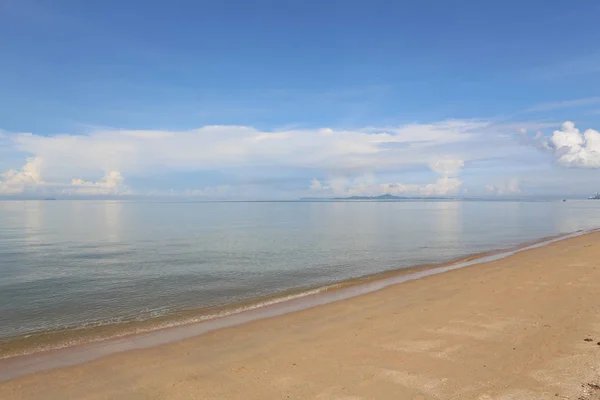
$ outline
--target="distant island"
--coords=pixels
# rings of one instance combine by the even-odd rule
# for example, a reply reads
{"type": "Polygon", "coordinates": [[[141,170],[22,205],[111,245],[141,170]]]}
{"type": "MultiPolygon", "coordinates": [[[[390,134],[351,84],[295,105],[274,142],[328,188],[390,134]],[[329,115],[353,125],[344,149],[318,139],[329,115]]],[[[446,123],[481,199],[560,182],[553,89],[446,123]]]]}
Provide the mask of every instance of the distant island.
{"type": "Polygon", "coordinates": [[[323,201],[330,200],[368,200],[375,201],[398,200],[452,200],[452,198],[442,197],[407,197],[397,196],[389,194],[383,194],[385,195],[373,196],[355,196],[345,197],[323,198],[303,198],[300,200],[319,200],[323,201]]]}
{"type": "Polygon", "coordinates": [[[336,198],[332,198],[335,200],[444,200],[449,198],[439,197],[405,197],[397,196],[389,194],[384,194],[377,196],[355,196],[336,198]]]}

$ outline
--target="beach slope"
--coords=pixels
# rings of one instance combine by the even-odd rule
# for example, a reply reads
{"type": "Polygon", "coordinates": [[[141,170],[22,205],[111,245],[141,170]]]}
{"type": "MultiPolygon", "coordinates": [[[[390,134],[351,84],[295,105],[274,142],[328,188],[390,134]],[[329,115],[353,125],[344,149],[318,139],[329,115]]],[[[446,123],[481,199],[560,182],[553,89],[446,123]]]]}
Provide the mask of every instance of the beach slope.
{"type": "Polygon", "coordinates": [[[38,373],[0,383],[0,399],[340,399],[348,400],[371,399],[600,399],[600,315],[600,233],[591,233],[517,254],[501,260],[469,267],[389,287],[380,291],[298,312],[212,332],[176,343],[116,354],[81,365],[38,373]]]}

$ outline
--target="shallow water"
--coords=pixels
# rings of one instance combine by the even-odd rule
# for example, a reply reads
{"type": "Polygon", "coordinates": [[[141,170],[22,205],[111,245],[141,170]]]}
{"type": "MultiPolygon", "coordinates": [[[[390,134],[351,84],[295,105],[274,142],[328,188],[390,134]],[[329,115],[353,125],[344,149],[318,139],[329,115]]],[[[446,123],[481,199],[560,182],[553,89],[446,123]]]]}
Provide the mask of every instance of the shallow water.
{"type": "Polygon", "coordinates": [[[590,201],[548,202],[279,202],[179,203],[97,201],[1,201],[0,206],[0,340],[47,331],[140,321],[241,302],[289,291],[324,285],[370,274],[417,265],[443,262],[471,254],[507,247],[553,235],[600,227],[600,202],[590,201]]]}

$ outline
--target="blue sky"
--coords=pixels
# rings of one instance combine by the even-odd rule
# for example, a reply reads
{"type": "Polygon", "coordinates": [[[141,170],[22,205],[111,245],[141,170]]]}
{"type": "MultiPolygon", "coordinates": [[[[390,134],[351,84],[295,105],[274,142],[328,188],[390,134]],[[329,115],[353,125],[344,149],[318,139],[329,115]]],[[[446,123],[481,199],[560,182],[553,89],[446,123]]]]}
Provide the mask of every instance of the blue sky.
{"type": "Polygon", "coordinates": [[[489,196],[582,195],[599,189],[600,146],[592,129],[600,129],[600,32],[596,20],[600,5],[592,1],[176,1],[151,1],[0,0],[0,127],[0,196],[94,196],[173,196],[211,198],[284,198],[360,194],[489,196]]]}

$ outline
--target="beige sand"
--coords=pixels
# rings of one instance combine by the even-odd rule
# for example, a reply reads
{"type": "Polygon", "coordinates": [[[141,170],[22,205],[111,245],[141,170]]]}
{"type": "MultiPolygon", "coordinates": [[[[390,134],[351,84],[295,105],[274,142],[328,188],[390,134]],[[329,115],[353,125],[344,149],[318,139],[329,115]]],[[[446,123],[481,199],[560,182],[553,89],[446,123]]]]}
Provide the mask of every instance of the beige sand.
{"type": "Polygon", "coordinates": [[[517,254],[508,258],[390,287],[381,291],[287,315],[214,332],[177,343],[114,355],[83,365],[40,373],[0,383],[0,399],[404,399],[600,399],[600,391],[592,386],[600,381],[600,233],[594,233],[517,254]]]}

